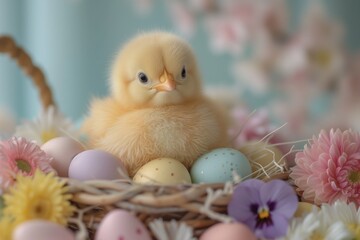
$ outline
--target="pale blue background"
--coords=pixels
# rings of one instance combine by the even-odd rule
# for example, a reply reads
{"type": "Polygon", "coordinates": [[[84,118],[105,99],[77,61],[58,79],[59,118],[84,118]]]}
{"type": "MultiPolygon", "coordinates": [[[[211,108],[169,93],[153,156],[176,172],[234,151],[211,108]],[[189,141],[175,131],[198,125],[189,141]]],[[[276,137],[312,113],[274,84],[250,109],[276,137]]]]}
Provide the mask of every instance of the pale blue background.
{"type": "MultiPolygon", "coordinates": [[[[56,101],[64,113],[74,119],[80,119],[87,110],[87,106],[91,96],[101,96],[107,93],[107,80],[109,64],[120,45],[139,31],[154,29],[158,29],[175,31],[162,1],[156,1],[155,9],[148,15],[143,17],[137,14],[130,0],[0,0],[0,34],[10,34],[31,53],[35,62],[43,68],[54,92],[56,101]]],[[[18,70],[13,62],[0,55],[0,105],[8,106],[19,118],[34,117],[39,111],[39,99],[33,87],[18,70]]],[[[213,55],[208,46],[208,41],[205,34],[200,31],[189,40],[198,57],[205,84],[210,85],[229,85],[233,81],[229,70],[231,62],[231,57],[224,55],[213,55]]],[[[358,29],[360,4],[359,0],[328,0],[326,2],[330,9],[335,15],[340,17],[347,28],[347,44],[352,50],[357,49],[360,44],[360,33],[358,29]]],[[[305,0],[292,0],[288,2],[293,14],[292,25],[296,22],[299,15],[306,4],[305,0]]]]}

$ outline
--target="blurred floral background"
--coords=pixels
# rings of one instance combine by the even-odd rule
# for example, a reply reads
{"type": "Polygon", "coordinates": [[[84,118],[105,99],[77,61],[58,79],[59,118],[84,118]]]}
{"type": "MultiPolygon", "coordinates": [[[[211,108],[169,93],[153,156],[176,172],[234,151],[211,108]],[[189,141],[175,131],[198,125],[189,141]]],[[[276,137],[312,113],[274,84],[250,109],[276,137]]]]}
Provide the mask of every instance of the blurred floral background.
{"type": "MultiPolygon", "coordinates": [[[[139,32],[156,29],[167,30],[177,33],[188,40],[196,52],[203,76],[206,92],[230,111],[236,123],[230,131],[239,145],[246,140],[263,137],[284,124],[281,139],[289,141],[309,138],[321,129],[335,127],[360,129],[360,56],[357,51],[360,46],[360,31],[357,26],[360,2],[353,0],[344,1],[336,0],[321,1],[311,0],[174,0],[167,1],[151,0],[116,1],[75,0],[49,1],[45,0],[0,0],[0,34],[10,34],[30,52],[35,62],[43,68],[59,105],[64,114],[79,123],[87,110],[87,106],[92,96],[107,95],[107,81],[110,63],[121,44],[139,32]],[[242,134],[237,137],[238,129],[242,129],[242,134]]],[[[32,85],[8,58],[0,55],[0,127],[3,133],[11,132],[15,124],[23,119],[35,117],[40,111],[39,99],[32,85]]]]}

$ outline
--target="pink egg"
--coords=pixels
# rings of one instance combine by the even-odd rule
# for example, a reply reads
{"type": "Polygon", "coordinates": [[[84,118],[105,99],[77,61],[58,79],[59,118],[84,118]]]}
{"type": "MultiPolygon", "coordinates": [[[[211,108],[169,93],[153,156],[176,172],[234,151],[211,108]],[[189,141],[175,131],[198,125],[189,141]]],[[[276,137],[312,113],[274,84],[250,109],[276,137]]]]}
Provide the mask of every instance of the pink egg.
{"type": "Polygon", "coordinates": [[[62,226],[52,222],[43,220],[32,220],[23,223],[16,227],[13,233],[12,240],[51,240],[75,240],[74,234],[68,229],[62,226]]]}
{"type": "Polygon", "coordinates": [[[232,240],[255,240],[257,239],[253,232],[245,225],[240,223],[220,223],[211,227],[202,234],[199,240],[217,240],[221,239],[232,240]]]}
{"type": "Polygon", "coordinates": [[[95,240],[151,240],[150,234],[146,228],[135,216],[128,212],[124,210],[113,210],[106,215],[103,219],[99,226],[96,233],[95,240]]]}
{"type": "Polygon", "coordinates": [[[122,163],[118,158],[111,154],[101,150],[87,150],[80,153],[74,157],[70,164],[68,174],[69,178],[79,179],[80,180],[92,180],[97,179],[108,180],[112,180],[125,178],[119,174],[119,169],[127,175],[127,172],[124,165],[122,163]]]}
{"type": "Polygon", "coordinates": [[[58,137],[50,140],[41,146],[41,149],[46,152],[49,156],[53,157],[53,161],[51,162],[51,166],[55,169],[60,177],[68,177],[68,171],[70,163],[75,156],[86,149],[78,142],[71,138],[67,137],[58,137]]]}

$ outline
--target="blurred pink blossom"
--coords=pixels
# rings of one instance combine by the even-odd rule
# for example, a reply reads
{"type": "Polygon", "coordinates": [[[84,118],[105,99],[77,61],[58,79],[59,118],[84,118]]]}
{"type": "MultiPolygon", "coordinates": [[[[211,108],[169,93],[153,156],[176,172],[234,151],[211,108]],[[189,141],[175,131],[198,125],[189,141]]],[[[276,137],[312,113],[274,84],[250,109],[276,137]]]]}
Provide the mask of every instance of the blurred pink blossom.
{"type": "Polygon", "coordinates": [[[193,9],[195,11],[201,13],[211,12],[215,11],[218,7],[218,5],[219,1],[215,0],[190,0],[189,3],[189,7],[193,9]]]}
{"type": "Polygon", "coordinates": [[[339,82],[338,87],[338,93],[335,97],[334,109],[339,109],[333,114],[336,119],[340,122],[344,122],[344,120],[348,120],[347,125],[355,128],[360,131],[360,109],[359,105],[360,101],[360,94],[359,96],[360,88],[360,54],[358,53],[354,56],[349,57],[347,71],[339,82]]]}
{"type": "Polygon", "coordinates": [[[196,17],[194,12],[189,8],[185,5],[185,2],[175,1],[171,1],[167,3],[169,4],[170,15],[174,24],[178,30],[187,36],[192,36],[194,33],[196,29],[196,17]]]}
{"type": "Polygon", "coordinates": [[[248,37],[248,32],[246,28],[242,23],[238,22],[233,18],[229,17],[213,17],[207,19],[206,24],[208,30],[210,35],[210,45],[213,50],[218,53],[226,52],[232,55],[238,55],[242,53],[249,36],[248,37]]]}
{"type": "Polygon", "coordinates": [[[233,124],[228,133],[234,147],[238,148],[242,146],[247,142],[254,140],[260,140],[275,129],[271,124],[269,119],[267,110],[261,109],[252,113],[246,108],[242,107],[236,107],[232,113],[232,118],[233,124]]]}
{"type": "Polygon", "coordinates": [[[253,61],[241,61],[233,64],[233,73],[239,86],[238,89],[246,87],[251,90],[255,94],[259,95],[264,94],[268,91],[271,80],[269,77],[269,74],[266,69],[262,68],[257,62],[253,61]]]}

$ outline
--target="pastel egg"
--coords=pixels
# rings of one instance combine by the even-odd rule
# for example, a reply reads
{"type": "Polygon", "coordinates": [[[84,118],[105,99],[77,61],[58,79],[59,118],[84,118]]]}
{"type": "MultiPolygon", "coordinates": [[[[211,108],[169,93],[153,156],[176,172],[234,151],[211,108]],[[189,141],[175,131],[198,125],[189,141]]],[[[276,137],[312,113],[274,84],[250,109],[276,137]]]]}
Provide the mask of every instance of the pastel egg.
{"type": "Polygon", "coordinates": [[[45,143],[40,148],[50,156],[53,157],[53,161],[49,164],[57,171],[59,177],[68,177],[68,172],[70,163],[75,156],[81,152],[85,150],[83,146],[80,143],[73,139],[68,137],[58,137],[50,140],[45,143]]]}
{"type": "Polygon", "coordinates": [[[124,178],[119,172],[120,170],[127,175],[127,172],[125,167],[121,161],[118,158],[111,154],[101,150],[87,150],[80,153],[74,157],[70,164],[69,169],[68,177],[81,180],[92,180],[97,179],[108,180],[112,180],[124,178]]]}
{"type": "Polygon", "coordinates": [[[189,173],[185,166],[180,162],[176,160],[169,158],[159,158],[149,162],[141,167],[135,175],[133,181],[137,183],[162,184],[187,184],[191,183],[191,178],[189,173]]]}
{"type": "Polygon", "coordinates": [[[113,210],[106,215],[101,222],[98,228],[95,236],[95,240],[151,240],[150,234],[146,228],[135,216],[128,212],[123,210],[113,210]]]}
{"type": "Polygon", "coordinates": [[[276,146],[272,146],[264,142],[249,142],[239,149],[246,156],[250,162],[252,169],[253,174],[254,172],[254,177],[261,178],[265,178],[267,177],[264,171],[269,173],[280,166],[285,166],[285,159],[282,153],[276,146]],[[276,163],[275,165],[274,160],[276,163]]]}
{"type": "Polygon", "coordinates": [[[298,205],[298,207],[294,215],[294,217],[302,217],[307,214],[312,212],[314,208],[318,208],[317,206],[310,203],[304,202],[299,202],[298,205]]]}
{"type": "Polygon", "coordinates": [[[240,223],[220,223],[211,227],[204,232],[201,236],[199,240],[217,240],[221,239],[232,240],[255,240],[257,239],[253,232],[245,225],[240,223]]]}
{"type": "Polygon", "coordinates": [[[238,151],[234,149],[230,148],[219,148],[205,154],[195,161],[191,169],[191,176],[194,183],[217,183],[231,181],[233,180],[233,171],[235,171],[240,177],[244,178],[248,176],[252,173],[250,165],[245,155],[238,151]]]}
{"type": "Polygon", "coordinates": [[[13,233],[12,240],[28,240],[32,239],[41,240],[75,240],[75,235],[68,229],[58,224],[49,221],[41,220],[32,220],[23,223],[16,227],[13,233]]]}

